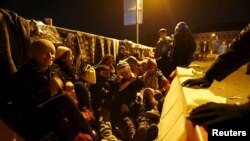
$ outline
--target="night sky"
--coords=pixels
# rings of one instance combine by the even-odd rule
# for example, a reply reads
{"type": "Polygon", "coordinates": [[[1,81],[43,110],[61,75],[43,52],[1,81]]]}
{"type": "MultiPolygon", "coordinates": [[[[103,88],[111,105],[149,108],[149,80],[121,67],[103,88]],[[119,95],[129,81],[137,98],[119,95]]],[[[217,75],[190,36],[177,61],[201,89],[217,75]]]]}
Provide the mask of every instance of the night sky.
{"type": "MultiPolygon", "coordinates": [[[[171,35],[172,34],[175,26],[179,21],[186,21],[193,32],[209,32],[206,30],[221,30],[217,28],[219,27],[240,28],[246,25],[250,20],[250,0],[143,0],[143,24],[139,25],[140,33],[140,43],[152,46],[157,41],[159,28],[165,27],[171,35]],[[227,26],[229,25],[235,25],[233,26],[227,26]]],[[[0,7],[15,11],[19,15],[27,19],[43,20],[44,18],[49,17],[53,18],[53,25],[70,29],[82,31],[113,38],[120,39],[124,39],[126,38],[135,42],[136,38],[136,26],[123,26],[123,0],[0,0],[0,7]]]]}

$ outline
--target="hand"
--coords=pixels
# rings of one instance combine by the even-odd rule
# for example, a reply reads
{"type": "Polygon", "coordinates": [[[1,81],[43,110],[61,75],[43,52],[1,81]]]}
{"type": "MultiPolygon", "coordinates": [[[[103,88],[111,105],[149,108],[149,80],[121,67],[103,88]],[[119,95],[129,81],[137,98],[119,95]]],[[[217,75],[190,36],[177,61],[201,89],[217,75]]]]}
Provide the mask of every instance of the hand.
{"type": "Polygon", "coordinates": [[[74,85],[71,81],[67,81],[65,84],[65,90],[66,92],[70,92],[74,91],[74,85]]]}
{"type": "Polygon", "coordinates": [[[118,83],[120,83],[122,81],[123,77],[121,75],[117,74],[116,81],[118,83]]]}
{"type": "Polygon", "coordinates": [[[198,86],[202,88],[206,88],[210,87],[213,82],[213,80],[211,79],[205,78],[207,77],[201,77],[203,78],[193,79],[189,79],[185,81],[180,85],[188,87],[198,86]]]}
{"type": "Polygon", "coordinates": [[[226,104],[210,102],[211,103],[204,104],[192,110],[187,119],[191,120],[193,123],[201,125],[205,127],[205,129],[208,129],[222,127],[226,127],[226,126],[231,128],[239,125],[242,121],[243,125],[244,123],[242,119],[244,119],[244,106],[240,106],[231,104],[226,104]]]}
{"type": "Polygon", "coordinates": [[[137,92],[135,102],[140,105],[143,105],[143,94],[141,92],[137,92]]]}

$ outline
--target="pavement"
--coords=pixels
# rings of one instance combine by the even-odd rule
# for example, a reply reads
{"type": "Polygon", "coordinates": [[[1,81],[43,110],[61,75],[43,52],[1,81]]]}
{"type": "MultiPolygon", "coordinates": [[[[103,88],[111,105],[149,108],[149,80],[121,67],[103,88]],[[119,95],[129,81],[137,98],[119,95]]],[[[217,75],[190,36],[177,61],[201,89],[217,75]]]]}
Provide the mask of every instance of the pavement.
{"type": "MultiPolygon", "coordinates": [[[[216,95],[221,96],[227,98],[227,103],[242,104],[248,101],[248,97],[250,96],[250,75],[245,74],[246,70],[246,65],[244,65],[236,71],[231,74],[228,76],[223,80],[221,82],[215,81],[213,83],[209,89],[212,92],[216,95]]],[[[198,77],[203,75],[203,71],[204,73],[215,60],[216,56],[217,55],[211,55],[204,61],[193,61],[192,64],[197,65],[201,66],[200,67],[197,71],[198,77]]]]}

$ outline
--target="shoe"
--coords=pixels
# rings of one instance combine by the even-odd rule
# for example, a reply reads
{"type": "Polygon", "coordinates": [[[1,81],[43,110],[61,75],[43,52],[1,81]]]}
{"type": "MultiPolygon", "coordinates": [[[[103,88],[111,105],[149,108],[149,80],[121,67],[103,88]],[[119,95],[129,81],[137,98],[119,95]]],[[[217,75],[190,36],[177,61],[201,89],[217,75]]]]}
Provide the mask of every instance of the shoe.
{"type": "Polygon", "coordinates": [[[146,141],[152,141],[156,139],[158,135],[159,130],[157,125],[155,124],[151,124],[148,129],[147,132],[147,137],[146,141]]]}
{"type": "Polygon", "coordinates": [[[146,141],[147,135],[147,129],[144,127],[139,127],[136,131],[133,137],[133,140],[131,141],[146,141]]]}
{"type": "Polygon", "coordinates": [[[134,137],[136,131],[135,130],[135,126],[131,118],[129,117],[124,117],[123,119],[124,127],[127,137],[129,141],[133,140],[133,136],[134,137]]]}
{"type": "Polygon", "coordinates": [[[132,141],[146,141],[147,135],[147,130],[149,126],[148,121],[147,123],[147,118],[144,116],[138,116],[140,117],[136,117],[138,118],[136,119],[138,123],[138,127],[136,131],[132,141]]]}
{"type": "Polygon", "coordinates": [[[160,118],[160,114],[158,110],[155,110],[153,109],[149,111],[146,111],[146,114],[148,118],[160,118]]]}
{"type": "Polygon", "coordinates": [[[100,127],[100,137],[102,138],[101,141],[118,141],[118,140],[113,134],[111,124],[110,122],[103,122],[105,121],[101,122],[100,127]]]}

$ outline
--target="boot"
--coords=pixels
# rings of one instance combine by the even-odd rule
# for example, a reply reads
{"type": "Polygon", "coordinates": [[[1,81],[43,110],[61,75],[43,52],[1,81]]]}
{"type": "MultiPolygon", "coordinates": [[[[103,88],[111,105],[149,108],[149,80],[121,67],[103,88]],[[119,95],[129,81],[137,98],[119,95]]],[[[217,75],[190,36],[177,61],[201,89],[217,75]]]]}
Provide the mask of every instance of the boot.
{"type": "Polygon", "coordinates": [[[123,117],[124,128],[125,126],[125,131],[128,136],[129,141],[133,141],[132,140],[135,134],[135,127],[133,122],[131,118],[129,117],[125,117],[124,119],[123,117]]]}
{"type": "Polygon", "coordinates": [[[157,107],[158,103],[154,98],[154,90],[150,88],[145,88],[143,92],[144,102],[146,106],[145,106],[148,111],[147,110],[146,115],[150,118],[160,118],[160,114],[157,107]]]}
{"type": "Polygon", "coordinates": [[[148,129],[147,132],[147,137],[146,141],[153,141],[157,138],[159,130],[157,125],[155,124],[151,124],[148,129]]]}
{"type": "Polygon", "coordinates": [[[102,139],[100,140],[103,141],[118,141],[118,140],[113,134],[112,130],[111,123],[106,121],[102,121],[100,124],[100,135],[102,139]]]}
{"type": "Polygon", "coordinates": [[[146,115],[150,118],[156,119],[160,119],[160,112],[158,110],[157,104],[158,105],[157,101],[153,100],[155,101],[150,102],[149,104],[150,110],[146,111],[146,115]]]}
{"type": "Polygon", "coordinates": [[[147,120],[145,116],[140,116],[137,118],[138,126],[138,127],[135,134],[133,138],[133,141],[146,141],[147,135],[147,130],[149,126],[147,120]]]}

